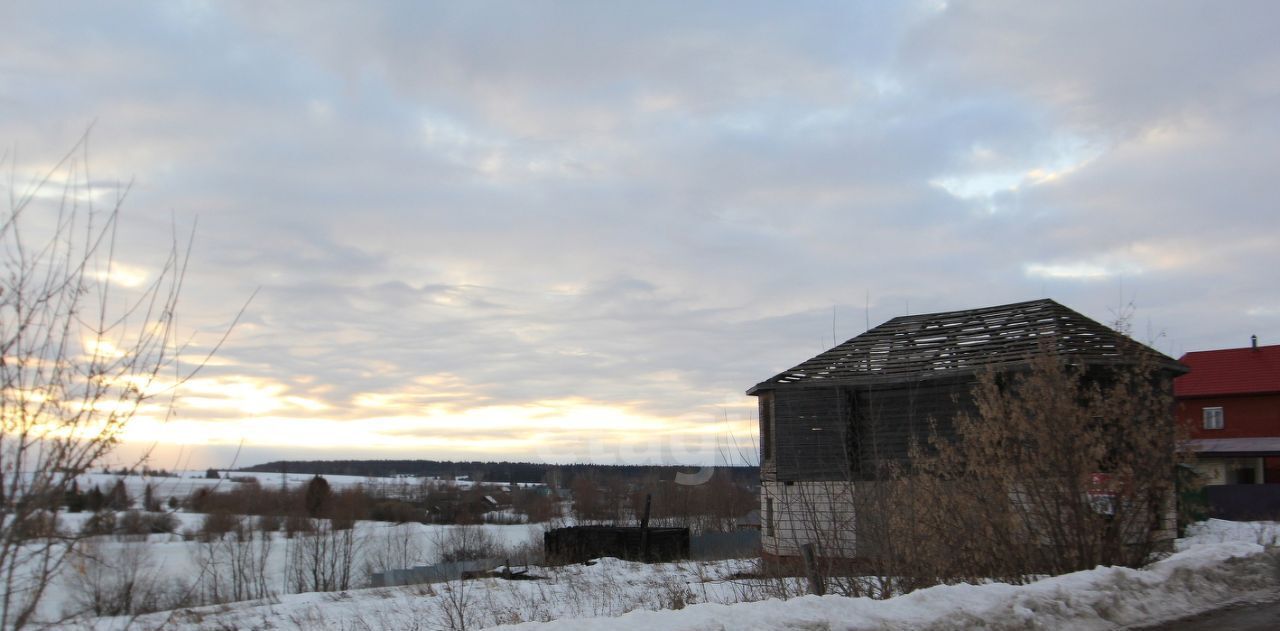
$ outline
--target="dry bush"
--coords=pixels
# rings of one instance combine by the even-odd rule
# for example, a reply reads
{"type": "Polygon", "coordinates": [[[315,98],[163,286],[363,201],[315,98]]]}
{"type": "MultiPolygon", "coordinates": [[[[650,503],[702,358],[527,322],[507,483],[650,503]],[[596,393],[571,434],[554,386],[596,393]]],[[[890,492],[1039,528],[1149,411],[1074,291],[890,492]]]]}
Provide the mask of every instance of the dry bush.
{"type": "Polygon", "coordinates": [[[433,533],[433,542],[437,555],[437,562],[444,563],[499,558],[503,556],[504,550],[488,531],[480,527],[461,525],[439,530],[433,533]]]}
{"type": "Polygon", "coordinates": [[[145,513],[134,509],[123,513],[116,519],[115,530],[116,535],[137,536],[143,536],[151,534],[162,534],[175,532],[179,524],[177,519],[174,515],[167,513],[145,513]]]}
{"type": "Polygon", "coordinates": [[[112,511],[99,511],[90,516],[82,525],[80,531],[81,535],[86,537],[108,535],[114,534],[116,529],[116,514],[112,511]]]}
{"type": "Polygon", "coordinates": [[[280,531],[284,523],[284,517],[277,515],[265,515],[259,515],[256,521],[256,527],[260,533],[268,534],[280,531]]]}
{"type": "Polygon", "coordinates": [[[304,514],[298,513],[291,513],[284,518],[283,526],[287,538],[291,539],[298,535],[307,534],[315,531],[315,522],[304,514]]]}
{"type": "Polygon", "coordinates": [[[198,584],[202,603],[220,603],[243,600],[268,598],[273,595],[267,577],[267,564],[273,548],[273,535],[254,530],[247,518],[236,518],[235,524],[219,536],[206,536],[193,553],[198,566],[201,570],[198,584]]]}
{"type": "Polygon", "coordinates": [[[328,499],[326,507],[322,514],[334,521],[349,524],[355,521],[368,519],[373,500],[365,491],[362,485],[355,486],[341,489],[331,494],[328,499]]]}
{"type": "Polygon", "coordinates": [[[356,530],[346,523],[323,519],[311,520],[311,533],[297,536],[288,541],[288,557],[293,589],[298,592],[347,590],[352,586],[354,564],[361,542],[358,538],[356,530]]]}
{"type": "Polygon", "coordinates": [[[511,494],[511,500],[512,508],[518,513],[526,516],[529,523],[537,523],[548,522],[555,516],[556,508],[555,499],[549,494],[529,489],[517,488],[511,494]]]}
{"type": "Polygon", "coordinates": [[[148,525],[144,521],[142,512],[135,510],[130,510],[122,513],[117,520],[116,531],[117,535],[134,536],[144,536],[149,534],[150,530],[148,525]]]}
{"type": "Polygon", "coordinates": [[[162,582],[158,576],[157,568],[145,543],[105,544],[91,538],[78,543],[72,562],[68,586],[71,609],[65,613],[70,616],[90,614],[94,616],[110,616],[137,615],[192,605],[183,586],[162,582]]]}
{"type": "Polygon", "coordinates": [[[272,516],[302,515],[309,517],[335,518],[348,521],[368,519],[376,501],[359,485],[335,491],[331,489],[322,477],[317,476],[311,483],[300,489],[266,488],[255,482],[236,484],[223,491],[216,491],[206,488],[197,489],[186,498],[185,505],[191,512],[204,513],[224,512],[243,515],[272,516]]]}
{"type": "Polygon", "coordinates": [[[717,470],[702,484],[681,484],[672,480],[661,480],[651,476],[629,493],[629,511],[637,521],[643,513],[646,495],[651,497],[651,524],[656,526],[687,527],[695,534],[707,532],[731,532],[736,530],[736,520],[758,506],[759,499],[746,488],[735,482],[728,471],[717,470]]]}
{"type": "Polygon", "coordinates": [[[20,541],[28,541],[52,538],[60,535],[60,521],[55,511],[37,511],[16,516],[9,527],[13,537],[20,541]]]}
{"type": "Polygon", "coordinates": [[[199,488],[189,495],[185,503],[190,512],[208,513],[220,511],[248,515],[281,514],[300,509],[302,500],[297,492],[289,490],[264,488],[257,484],[236,484],[222,491],[217,491],[207,488],[199,488]]]}
{"type": "Polygon", "coordinates": [[[440,595],[436,602],[441,628],[451,631],[465,631],[469,629],[475,629],[481,627],[480,614],[473,605],[475,598],[471,587],[466,580],[458,580],[445,583],[440,588],[440,595]]]}
{"type": "Polygon", "coordinates": [[[1059,574],[1106,565],[1140,566],[1171,541],[1175,465],[1180,458],[1168,378],[1141,354],[1130,357],[1129,363],[1083,369],[1043,353],[1023,373],[982,373],[974,390],[977,413],[957,417],[955,441],[934,440],[931,453],[919,448],[914,455],[915,471],[902,479],[914,498],[910,508],[920,530],[912,555],[903,560],[914,573],[949,581],[986,577],[1018,582],[1041,574],[1059,574]]]}
{"type": "Polygon", "coordinates": [[[206,541],[218,539],[242,525],[240,516],[227,511],[220,510],[205,514],[198,533],[201,538],[206,541]]]}
{"type": "Polygon", "coordinates": [[[396,524],[415,522],[422,523],[427,520],[427,515],[424,510],[406,501],[393,499],[389,499],[375,502],[369,512],[369,518],[376,521],[391,522],[396,524]]]}
{"type": "Polygon", "coordinates": [[[366,582],[370,581],[373,574],[386,572],[390,570],[405,569],[422,563],[423,549],[419,542],[416,526],[407,524],[398,524],[381,529],[366,541],[363,568],[366,582]]]}

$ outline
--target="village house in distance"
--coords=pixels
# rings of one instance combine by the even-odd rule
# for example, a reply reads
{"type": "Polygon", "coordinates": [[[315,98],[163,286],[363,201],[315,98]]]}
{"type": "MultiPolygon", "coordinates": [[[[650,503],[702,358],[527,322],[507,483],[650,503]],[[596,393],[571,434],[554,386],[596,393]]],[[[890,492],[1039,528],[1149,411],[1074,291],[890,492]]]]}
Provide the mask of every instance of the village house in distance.
{"type": "MultiPolygon", "coordinates": [[[[818,539],[825,555],[852,559],[874,554],[875,542],[859,536],[858,485],[883,480],[887,470],[907,461],[911,440],[927,441],[931,420],[942,437],[955,437],[950,421],[960,412],[975,412],[972,391],[979,371],[991,368],[1004,371],[1024,368],[1036,354],[1047,352],[1085,368],[1129,362],[1139,356],[1170,378],[1187,371],[1180,363],[1050,299],[959,311],[897,317],[751,387],[746,393],[758,397],[761,471],[762,553],[767,557],[796,557],[802,544],[818,539]]],[[[1172,531],[1172,514],[1153,520],[1155,529],[1172,531]]]]}

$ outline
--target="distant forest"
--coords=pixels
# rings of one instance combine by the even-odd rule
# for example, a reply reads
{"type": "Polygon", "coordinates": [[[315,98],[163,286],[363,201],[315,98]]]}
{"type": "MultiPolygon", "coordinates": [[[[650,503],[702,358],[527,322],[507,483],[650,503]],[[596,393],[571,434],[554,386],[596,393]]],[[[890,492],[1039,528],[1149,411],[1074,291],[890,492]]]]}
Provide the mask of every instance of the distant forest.
{"type": "MultiPolygon", "coordinates": [[[[662,480],[672,480],[678,472],[693,474],[700,470],[695,466],[601,465],[589,464],[551,464],[516,462],[465,462],[422,460],[321,460],[317,461],[275,461],[238,469],[244,472],[275,473],[294,473],[375,477],[403,476],[453,478],[465,477],[477,481],[545,483],[555,478],[564,486],[579,475],[640,480],[655,477],[662,480]]],[[[727,471],[734,481],[743,484],[753,484],[758,481],[759,469],[753,466],[715,466],[722,476],[727,471]]]]}

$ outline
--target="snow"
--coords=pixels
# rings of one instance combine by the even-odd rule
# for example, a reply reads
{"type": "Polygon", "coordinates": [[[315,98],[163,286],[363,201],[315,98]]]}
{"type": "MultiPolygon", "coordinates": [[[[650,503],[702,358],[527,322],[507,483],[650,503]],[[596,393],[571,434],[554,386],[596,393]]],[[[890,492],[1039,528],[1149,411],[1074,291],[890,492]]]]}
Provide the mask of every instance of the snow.
{"type": "MultiPolygon", "coordinates": [[[[206,569],[201,559],[210,552],[200,540],[186,540],[181,533],[128,536],[91,537],[94,555],[110,564],[137,564],[140,575],[158,587],[180,590],[198,580],[206,569]]],[[[398,525],[382,522],[360,521],[354,524],[354,538],[357,543],[352,570],[356,587],[367,586],[367,571],[389,569],[380,558],[408,557],[404,564],[394,564],[395,568],[437,562],[440,545],[448,545],[450,533],[460,527],[411,523],[398,525]]],[[[289,540],[282,531],[271,534],[271,541],[264,565],[264,581],[275,593],[288,595],[283,598],[305,597],[302,602],[311,602],[312,595],[288,594],[292,589],[289,570],[289,540]]],[[[533,542],[540,546],[543,526],[538,524],[498,525],[487,524],[467,527],[482,533],[496,545],[509,550],[516,550],[533,542]]],[[[41,618],[47,620],[59,619],[76,608],[75,562],[54,583],[40,605],[41,618]]],[[[201,514],[174,512],[180,523],[178,532],[198,530],[205,516],[201,514]]],[[[78,529],[91,513],[63,513],[59,517],[66,530],[78,529]]],[[[123,628],[128,625],[107,624],[106,628],[123,628]]],[[[226,605],[235,608],[247,606],[244,602],[226,605]]],[[[371,590],[361,590],[352,593],[368,595],[371,590]]],[[[331,595],[322,595],[320,603],[331,595]]]]}
{"type": "MultiPolygon", "coordinates": [[[[489,578],[430,585],[282,595],[270,602],[247,602],[147,615],[135,619],[109,618],[85,622],[91,628],[261,628],[284,629],[449,628],[448,618],[462,616],[467,627],[552,631],[607,628],[623,631],[757,629],[1037,629],[1110,629],[1165,621],[1236,602],[1274,599],[1280,584],[1274,568],[1280,563],[1280,551],[1271,545],[1280,533],[1280,525],[1273,523],[1242,524],[1215,520],[1196,525],[1172,555],[1143,569],[1101,567],[1018,586],[1000,584],[938,586],[887,600],[833,596],[764,599],[768,590],[732,575],[750,567],[751,560],[644,565],[607,558],[591,566],[574,565],[557,568],[530,568],[545,580],[513,581],[489,578]]],[[[528,526],[487,526],[515,540],[514,529],[528,526]]]]}
{"type": "Polygon", "coordinates": [[[1280,554],[1253,543],[1229,542],[1193,546],[1143,570],[1106,567],[1045,579],[1023,587],[1004,584],[937,586],[883,601],[860,598],[806,596],[785,601],[776,600],[728,605],[710,604],[694,605],[680,611],[636,611],[609,621],[598,619],[566,619],[543,624],[521,624],[502,628],[550,631],[608,628],[618,631],[741,629],[870,629],[893,628],[928,629],[968,629],[978,627],[990,629],[1104,629],[1147,624],[1180,617],[1235,601],[1272,598],[1278,582],[1273,572],[1280,554]]]}

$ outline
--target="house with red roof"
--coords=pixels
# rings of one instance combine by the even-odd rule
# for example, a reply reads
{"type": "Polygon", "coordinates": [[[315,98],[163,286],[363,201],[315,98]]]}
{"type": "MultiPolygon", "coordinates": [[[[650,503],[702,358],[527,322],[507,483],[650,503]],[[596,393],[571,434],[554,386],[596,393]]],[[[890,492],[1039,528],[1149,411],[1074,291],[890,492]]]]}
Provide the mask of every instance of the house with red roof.
{"type": "Polygon", "coordinates": [[[1197,452],[1197,466],[1209,485],[1280,483],[1280,345],[1259,346],[1255,335],[1249,347],[1191,352],[1178,359],[1191,370],[1173,381],[1180,420],[1189,430],[1192,448],[1197,452]]]}

